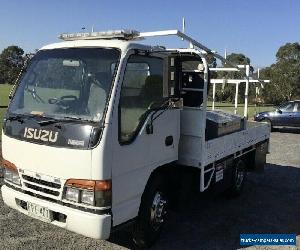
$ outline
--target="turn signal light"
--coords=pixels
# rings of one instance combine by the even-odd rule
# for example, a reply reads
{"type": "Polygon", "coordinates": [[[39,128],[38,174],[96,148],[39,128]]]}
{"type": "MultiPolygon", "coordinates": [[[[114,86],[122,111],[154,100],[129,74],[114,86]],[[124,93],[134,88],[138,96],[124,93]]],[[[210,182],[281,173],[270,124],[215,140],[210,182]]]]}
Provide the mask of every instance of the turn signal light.
{"type": "Polygon", "coordinates": [[[98,191],[102,191],[111,190],[111,180],[103,180],[99,181],[91,180],[71,179],[70,179],[66,181],[66,186],[78,188],[85,189],[93,190],[98,191]]]}
{"type": "Polygon", "coordinates": [[[3,159],[2,163],[3,161],[3,167],[11,171],[18,172],[17,167],[11,162],[7,160],[3,159]]]}

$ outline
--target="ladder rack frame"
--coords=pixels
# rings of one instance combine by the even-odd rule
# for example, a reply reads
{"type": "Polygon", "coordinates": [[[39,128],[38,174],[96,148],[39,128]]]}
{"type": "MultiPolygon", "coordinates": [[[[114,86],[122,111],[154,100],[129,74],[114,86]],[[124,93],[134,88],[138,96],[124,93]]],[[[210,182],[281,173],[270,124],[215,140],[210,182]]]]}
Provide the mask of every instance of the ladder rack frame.
{"type": "MultiPolygon", "coordinates": [[[[215,58],[220,60],[223,64],[230,67],[209,68],[210,71],[235,71],[244,73],[244,79],[232,79],[224,80],[228,83],[232,83],[236,84],[235,101],[235,108],[234,112],[237,113],[238,89],[240,83],[244,82],[246,83],[245,92],[244,115],[245,118],[248,118],[248,101],[249,83],[260,83],[262,87],[266,83],[271,81],[267,80],[263,80],[256,78],[250,79],[250,65],[241,65],[235,64],[229,61],[225,58],[220,55],[216,52],[210,49],[201,43],[197,41],[191,37],[182,32],[178,30],[161,30],[163,31],[144,32],[140,32],[136,39],[144,39],[148,37],[167,36],[176,36],[181,39],[186,41],[190,43],[190,48],[197,50],[203,55],[212,54],[215,58]]],[[[225,81],[222,79],[211,79],[216,80],[214,84],[213,82],[213,110],[214,108],[215,96],[215,84],[219,82],[217,80],[225,81]]]]}

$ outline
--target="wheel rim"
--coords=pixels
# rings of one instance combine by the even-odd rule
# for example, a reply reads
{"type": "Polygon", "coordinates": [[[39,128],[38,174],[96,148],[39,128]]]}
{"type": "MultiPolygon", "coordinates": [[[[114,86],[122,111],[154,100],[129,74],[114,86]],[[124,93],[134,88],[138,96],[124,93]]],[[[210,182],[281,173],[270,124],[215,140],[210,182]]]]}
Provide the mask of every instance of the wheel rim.
{"type": "Polygon", "coordinates": [[[240,189],[242,185],[243,181],[245,177],[245,172],[242,166],[240,165],[242,164],[238,164],[237,168],[236,166],[235,175],[235,184],[237,189],[240,189]]]}
{"type": "Polygon", "coordinates": [[[154,197],[151,207],[150,220],[150,222],[152,226],[155,231],[159,230],[163,223],[167,213],[167,201],[166,199],[161,192],[157,192],[154,197]]]}

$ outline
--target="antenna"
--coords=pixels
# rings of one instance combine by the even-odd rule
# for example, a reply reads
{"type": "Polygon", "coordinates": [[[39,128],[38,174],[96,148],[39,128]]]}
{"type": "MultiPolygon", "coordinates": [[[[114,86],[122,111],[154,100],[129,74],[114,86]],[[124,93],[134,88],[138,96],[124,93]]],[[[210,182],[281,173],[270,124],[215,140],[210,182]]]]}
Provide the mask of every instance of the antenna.
{"type": "MultiPolygon", "coordinates": [[[[185,17],[183,17],[182,20],[182,33],[185,33],[185,17]]],[[[185,39],[182,38],[181,40],[183,41],[185,39]]]]}
{"type": "Polygon", "coordinates": [[[183,17],[182,20],[182,33],[185,33],[185,17],[183,17]]]}
{"type": "MultiPolygon", "coordinates": [[[[185,17],[183,17],[182,20],[182,33],[185,34],[185,30],[186,26],[185,17]]],[[[192,42],[190,42],[189,45],[190,48],[194,48],[194,46],[192,42]]],[[[182,36],[181,40],[183,41],[184,39],[182,36]]]]}

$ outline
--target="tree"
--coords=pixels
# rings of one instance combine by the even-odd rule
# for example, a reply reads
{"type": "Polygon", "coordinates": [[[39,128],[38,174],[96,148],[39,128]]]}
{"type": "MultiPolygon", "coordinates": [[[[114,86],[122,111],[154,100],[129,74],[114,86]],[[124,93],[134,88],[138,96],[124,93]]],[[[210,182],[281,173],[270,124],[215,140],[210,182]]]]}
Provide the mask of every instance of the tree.
{"type": "Polygon", "coordinates": [[[298,43],[286,43],[285,45],[280,47],[277,52],[276,55],[277,61],[286,61],[295,62],[300,60],[300,44],[298,43]]]}
{"type": "Polygon", "coordinates": [[[210,53],[209,52],[206,56],[207,64],[208,62],[209,67],[212,67],[213,68],[217,66],[217,62],[215,56],[214,58],[214,54],[210,53]]]}
{"type": "Polygon", "coordinates": [[[22,48],[13,45],[8,47],[4,49],[0,55],[0,84],[6,83],[13,84],[17,78],[20,71],[22,67],[24,62],[24,58],[23,56],[24,52],[22,48]]]}
{"type": "Polygon", "coordinates": [[[245,64],[250,64],[250,59],[243,54],[241,53],[232,53],[227,56],[227,60],[232,63],[244,65],[245,64]]]}
{"type": "Polygon", "coordinates": [[[298,98],[300,97],[300,43],[287,43],[279,48],[276,54],[276,63],[262,70],[262,77],[272,80],[270,84],[266,84],[263,92],[263,96],[266,102],[276,104],[298,98]]]}
{"type": "MultiPolygon", "coordinates": [[[[240,54],[233,53],[227,56],[227,60],[231,63],[237,65],[250,65],[250,59],[243,54],[239,53],[240,54]]],[[[234,78],[243,79],[245,76],[245,74],[241,72],[229,72],[225,74],[227,74],[227,78],[234,78]]],[[[252,66],[250,66],[250,73],[253,73],[254,70],[252,66]]],[[[230,67],[230,65],[225,65],[227,64],[223,65],[226,67],[230,67]]]]}
{"type": "MultiPolygon", "coordinates": [[[[234,101],[235,93],[235,85],[231,84],[224,84],[226,85],[221,87],[223,89],[217,88],[216,93],[216,101],[225,101],[232,102],[234,101]]],[[[239,53],[232,53],[227,56],[227,60],[230,62],[226,64],[223,64],[224,67],[231,67],[231,64],[238,65],[246,65],[250,64],[250,59],[243,54],[239,53]]],[[[245,73],[241,72],[217,72],[219,73],[215,76],[218,78],[233,79],[244,79],[245,75],[245,73]]],[[[244,100],[245,84],[241,84],[239,87],[239,102],[242,102],[244,100]]],[[[255,95],[255,90],[253,90],[254,86],[249,86],[249,96],[251,95],[255,95]]],[[[251,65],[249,70],[253,72],[253,68],[251,65]]]]}

